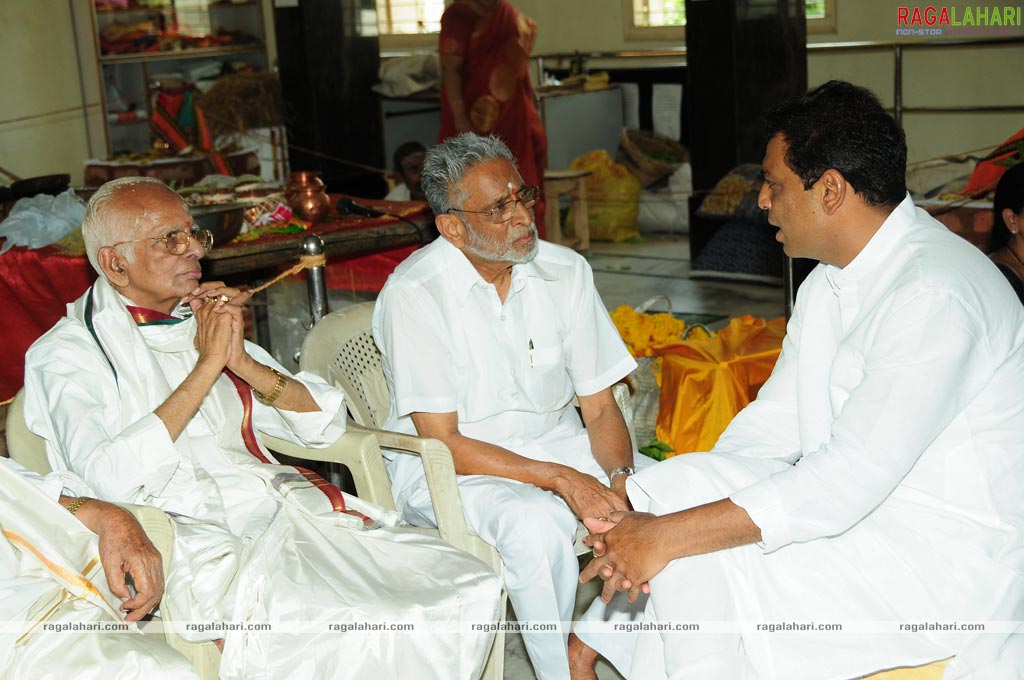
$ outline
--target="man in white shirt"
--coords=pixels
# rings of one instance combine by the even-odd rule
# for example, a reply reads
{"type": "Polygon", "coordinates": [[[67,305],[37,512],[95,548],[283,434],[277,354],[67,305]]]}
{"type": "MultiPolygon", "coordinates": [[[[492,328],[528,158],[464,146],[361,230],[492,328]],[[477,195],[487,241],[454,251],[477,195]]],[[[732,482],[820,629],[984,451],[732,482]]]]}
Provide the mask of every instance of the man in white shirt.
{"type": "Polygon", "coordinates": [[[153,635],[144,635],[130,629],[113,633],[111,626],[118,621],[137,622],[154,608],[163,594],[164,582],[160,555],[131,514],[114,505],[86,497],[90,490],[79,480],[53,473],[44,478],[3,457],[0,461],[0,617],[6,625],[0,635],[0,678],[36,678],[66,676],[127,680],[138,678],[175,680],[197,678],[189,662],[153,635]],[[129,592],[125,576],[130,574],[137,593],[129,592]]]}
{"type": "Polygon", "coordinates": [[[213,242],[210,233],[196,228],[182,199],[158,180],[125,177],[102,186],[90,201],[82,227],[87,253],[101,277],[29,351],[26,359],[25,416],[29,428],[45,439],[51,468],[76,473],[105,500],[154,505],[175,514],[176,544],[166,588],[178,621],[201,623],[229,621],[240,625],[224,633],[208,626],[195,629],[195,639],[225,638],[219,677],[386,678],[475,678],[483,667],[491,639],[459,624],[495,621],[501,592],[497,578],[482,562],[435,538],[395,526],[395,514],[346,495],[308,470],[279,464],[256,436],[257,431],[309,446],[324,446],[343,434],[346,414],[341,393],[310,373],[289,375],[267,352],[243,339],[242,304],[249,296],[219,282],[201,282],[200,261],[213,242]]]}
{"type": "Polygon", "coordinates": [[[901,130],[869,91],[835,80],[778,107],[768,115],[769,136],[759,200],[788,256],[821,261],[801,287],[778,364],[756,399],[734,419],[711,452],[678,456],[630,479],[628,492],[635,508],[653,513],[614,514],[609,522],[587,520],[596,556],[580,578],[605,578],[604,595],[650,589],[647,617],[667,626],[690,621],[703,626],[700,633],[668,631],[642,636],[635,652],[631,678],[852,678],[894,667],[919,665],[949,659],[944,677],[1017,678],[1024,665],[1019,624],[1024,617],[1024,504],[1024,412],[1019,394],[1024,380],[1024,314],[1008,284],[982,253],[914,206],[905,189],[906,144],[901,130]]]}
{"type": "MultiPolygon", "coordinates": [[[[525,185],[506,146],[496,138],[466,133],[445,141],[427,153],[422,182],[442,237],[409,257],[395,271],[380,294],[373,318],[373,334],[382,354],[392,404],[386,428],[442,440],[452,451],[468,525],[485,541],[495,546],[504,560],[506,585],[519,622],[569,622],[579,573],[573,545],[578,518],[626,509],[625,480],[633,471],[635,452],[610,387],[636,367],[595,290],[589,264],[574,251],[538,240],[533,211],[539,188],[525,185]],[[578,394],[582,421],[571,401],[578,394]]],[[[419,459],[394,453],[388,462],[397,507],[407,521],[423,526],[435,523],[419,459]]],[[[522,636],[538,678],[568,678],[567,625],[559,625],[560,634],[526,629],[522,636]]],[[[631,615],[627,602],[625,607],[598,607],[589,615],[597,619],[631,615]]]]}

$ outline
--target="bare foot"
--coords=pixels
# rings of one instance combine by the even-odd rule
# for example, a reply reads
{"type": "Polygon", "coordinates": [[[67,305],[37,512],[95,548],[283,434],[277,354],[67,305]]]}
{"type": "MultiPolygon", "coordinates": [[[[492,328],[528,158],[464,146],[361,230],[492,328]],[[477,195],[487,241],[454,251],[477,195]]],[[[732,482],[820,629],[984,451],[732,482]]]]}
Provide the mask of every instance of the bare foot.
{"type": "Polygon", "coordinates": [[[597,680],[595,666],[598,655],[596,651],[585,644],[572,632],[568,641],[568,652],[570,676],[572,680],[597,680]]]}

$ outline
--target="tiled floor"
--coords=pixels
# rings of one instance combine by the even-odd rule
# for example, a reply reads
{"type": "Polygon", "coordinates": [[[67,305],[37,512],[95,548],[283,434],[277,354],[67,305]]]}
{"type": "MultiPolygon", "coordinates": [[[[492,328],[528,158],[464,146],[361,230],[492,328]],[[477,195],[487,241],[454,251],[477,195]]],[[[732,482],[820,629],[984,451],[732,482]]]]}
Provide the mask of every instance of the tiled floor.
{"type": "MultiPolygon", "coordinates": [[[[593,242],[588,258],[595,273],[595,283],[608,309],[623,305],[635,306],[655,295],[667,295],[674,313],[712,315],[722,319],[743,314],[772,318],[784,314],[784,297],[781,287],[742,283],[689,280],[689,242],[686,236],[648,236],[640,243],[593,242]]],[[[665,310],[663,305],[652,308],[659,311],[665,310]]]]}

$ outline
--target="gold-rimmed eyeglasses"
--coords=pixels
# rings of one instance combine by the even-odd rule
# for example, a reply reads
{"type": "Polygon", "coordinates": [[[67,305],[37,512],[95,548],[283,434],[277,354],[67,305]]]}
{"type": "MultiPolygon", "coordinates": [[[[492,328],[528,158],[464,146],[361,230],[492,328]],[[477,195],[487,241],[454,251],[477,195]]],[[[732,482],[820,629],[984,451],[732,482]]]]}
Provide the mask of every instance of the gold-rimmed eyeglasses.
{"type": "Polygon", "coordinates": [[[540,195],[540,188],[535,185],[525,185],[518,190],[513,192],[513,197],[488,210],[480,211],[457,208],[450,208],[447,212],[458,212],[483,215],[489,218],[491,224],[502,224],[512,220],[518,203],[522,203],[523,207],[529,210],[535,205],[540,195]]]}
{"type": "Polygon", "coordinates": [[[116,247],[126,244],[144,241],[163,241],[167,251],[173,255],[183,255],[188,249],[191,239],[195,239],[203,248],[205,253],[209,253],[213,245],[213,234],[209,230],[196,227],[189,230],[173,230],[162,236],[122,241],[111,245],[110,247],[116,247]]]}

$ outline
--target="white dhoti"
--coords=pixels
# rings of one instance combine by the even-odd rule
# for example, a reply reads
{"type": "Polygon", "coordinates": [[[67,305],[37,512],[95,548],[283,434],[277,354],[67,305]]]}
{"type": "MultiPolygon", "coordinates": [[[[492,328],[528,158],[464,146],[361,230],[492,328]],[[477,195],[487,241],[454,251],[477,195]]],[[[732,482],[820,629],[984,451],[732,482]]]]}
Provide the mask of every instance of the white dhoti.
{"type": "MultiPolygon", "coordinates": [[[[529,484],[485,474],[458,477],[459,491],[470,530],[497,550],[503,561],[505,583],[517,620],[526,627],[521,633],[537,678],[568,678],[567,640],[572,620],[580,567],[573,545],[579,523],[565,502],[554,494],[529,484]],[[531,625],[557,623],[556,631],[530,630],[531,625]]],[[[623,593],[607,605],[598,598],[586,613],[578,633],[583,641],[597,649],[619,668],[627,668],[632,654],[632,637],[606,633],[612,624],[640,620],[647,598],[631,604],[623,593]]],[[[405,520],[420,527],[437,525],[419,459],[394,453],[388,467],[395,481],[396,502],[405,520]]],[[[606,476],[591,454],[585,432],[562,438],[553,437],[515,450],[518,454],[539,460],[562,463],[605,481],[606,476]]],[[[645,467],[654,461],[637,455],[637,466],[645,467]]]]}
{"type": "Polygon", "coordinates": [[[481,561],[434,538],[409,529],[349,530],[310,518],[286,506],[250,553],[239,575],[233,622],[272,622],[269,632],[234,631],[227,633],[221,671],[223,679],[260,677],[345,678],[479,678],[494,633],[473,625],[495,621],[501,586],[481,561]]]}
{"type": "Polygon", "coordinates": [[[197,677],[186,659],[165,644],[161,635],[142,635],[133,623],[124,631],[103,630],[123,620],[116,608],[120,602],[108,589],[98,553],[98,537],[32,483],[13,470],[9,464],[0,464],[0,526],[4,530],[0,545],[0,678],[15,680],[74,677],[102,680],[186,680],[197,677]]]}
{"type": "MultiPolygon", "coordinates": [[[[54,608],[52,604],[62,596],[56,587],[37,600],[37,604],[27,615],[26,622],[44,619],[51,629],[30,632],[13,644],[7,664],[0,671],[0,678],[15,680],[55,680],[63,678],[106,680],[198,680],[195,671],[186,659],[166,644],[160,635],[134,632],[111,632],[98,629],[115,621],[107,613],[81,600],[66,601],[54,608]]],[[[0,586],[0,594],[8,587],[6,583],[0,586]]]]}
{"type": "MultiPolygon", "coordinates": [[[[675,560],[651,580],[651,596],[646,612],[649,623],[700,624],[701,631],[644,633],[639,636],[630,677],[646,680],[665,678],[707,679],[782,678],[789,680],[857,677],[887,668],[920,665],[957,656],[948,666],[946,677],[961,677],[956,668],[995,656],[975,678],[1018,678],[1009,645],[1020,643],[1018,636],[1007,639],[1006,632],[900,632],[899,623],[1013,620],[1012,602],[1020,602],[1021,584],[1015,586],[1018,596],[1001,605],[990,601],[996,584],[983,593],[960,578],[980,557],[954,554],[947,545],[926,542],[913,529],[919,508],[897,494],[851,530],[839,536],[793,544],[766,555],[756,544],[675,560]],[[806,625],[842,625],[842,630],[784,630],[806,625]]],[[[701,453],[679,456],[659,465],[656,472],[638,475],[629,481],[630,498],[636,510],[665,514],[720,499],[788,466],[784,462],[720,453],[701,453]]],[[[1016,578],[1005,569],[1008,582],[1016,578]]]]}

